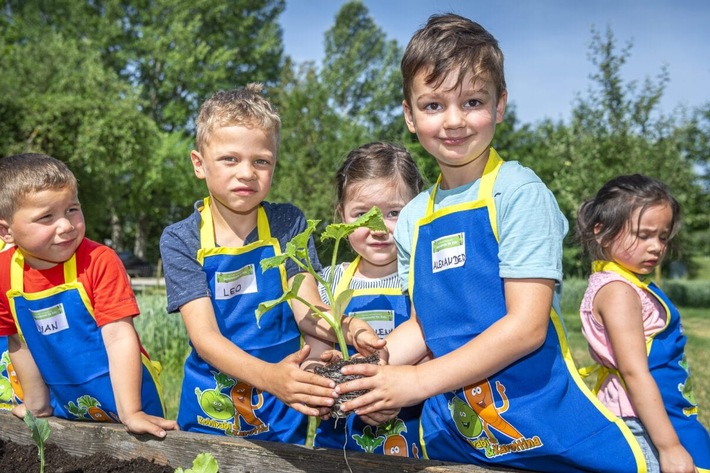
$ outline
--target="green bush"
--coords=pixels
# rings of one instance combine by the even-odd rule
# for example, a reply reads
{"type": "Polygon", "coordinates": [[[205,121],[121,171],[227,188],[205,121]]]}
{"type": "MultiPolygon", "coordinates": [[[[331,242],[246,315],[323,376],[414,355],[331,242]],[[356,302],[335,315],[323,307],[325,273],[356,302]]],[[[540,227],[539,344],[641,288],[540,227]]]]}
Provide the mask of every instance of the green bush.
{"type": "Polygon", "coordinates": [[[663,291],[676,306],[700,308],[704,308],[710,307],[710,281],[706,280],[668,280],[662,282],[661,286],[663,291]]]}

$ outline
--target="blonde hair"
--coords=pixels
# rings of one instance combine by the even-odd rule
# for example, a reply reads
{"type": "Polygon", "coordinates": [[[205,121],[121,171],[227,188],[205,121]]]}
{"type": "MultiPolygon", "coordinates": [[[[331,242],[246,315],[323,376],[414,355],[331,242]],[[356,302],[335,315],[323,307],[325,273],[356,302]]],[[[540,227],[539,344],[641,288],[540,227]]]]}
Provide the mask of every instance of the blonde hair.
{"type": "Polygon", "coordinates": [[[76,190],[78,186],[76,178],[63,161],[43,154],[27,153],[10,156],[0,159],[0,216],[4,220],[11,221],[15,213],[21,206],[24,200],[28,195],[47,190],[57,190],[69,188],[76,190]]]}
{"type": "Polygon", "coordinates": [[[278,149],[281,121],[277,111],[271,103],[261,95],[263,84],[257,83],[251,83],[240,89],[225,91],[219,91],[202,104],[196,122],[196,144],[198,151],[202,152],[209,139],[209,135],[216,129],[229,126],[240,126],[260,128],[272,134],[277,149],[278,149]]]}

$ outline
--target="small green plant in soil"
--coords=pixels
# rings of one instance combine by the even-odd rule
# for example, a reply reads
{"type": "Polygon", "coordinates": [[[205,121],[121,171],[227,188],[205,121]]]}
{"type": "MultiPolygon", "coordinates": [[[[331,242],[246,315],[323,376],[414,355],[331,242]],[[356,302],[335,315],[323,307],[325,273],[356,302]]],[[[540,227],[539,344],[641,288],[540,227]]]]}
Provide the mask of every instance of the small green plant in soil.
{"type": "Polygon", "coordinates": [[[214,457],[209,453],[199,453],[193,461],[192,468],[185,470],[182,468],[177,468],[174,473],[218,473],[219,469],[218,463],[214,457]]]}
{"type": "Polygon", "coordinates": [[[47,419],[38,419],[27,409],[24,420],[31,432],[31,436],[38,448],[38,454],[40,461],[40,473],[44,473],[45,461],[45,444],[51,433],[51,431],[47,419]]]}
{"type": "MultiPolygon", "coordinates": [[[[302,273],[295,276],[291,287],[278,299],[261,303],[256,311],[257,325],[262,316],[272,308],[286,301],[294,299],[306,304],[312,311],[313,316],[323,318],[335,332],[342,359],[334,361],[322,367],[316,367],[315,372],[340,383],[356,377],[345,377],[340,372],[340,368],[346,363],[378,362],[377,354],[369,357],[350,360],[347,344],[342,329],[342,320],[344,312],[352,297],[354,291],[348,288],[335,296],[333,278],[336,271],[332,271],[330,277],[326,280],[313,268],[308,251],[308,241],[320,222],[319,220],[308,220],[307,228],[288,243],[283,254],[261,260],[262,271],[277,267],[289,258],[305,271],[312,275],[325,289],[331,304],[331,312],[325,312],[299,296],[298,292],[305,277],[302,273]]],[[[366,227],[373,231],[388,231],[380,209],[375,207],[351,223],[335,223],[327,225],[321,235],[321,240],[334,239],[334,245],[331,266],[336,266],[338,252],[341,242],[357,229],[366,227]]],[[[332,415],[336,417],[346,417],[340,410],[340,403],[346,399],[341,397],[332,408],[332,415]]],[[[355,392],[346,398],[355,397],[363,393],[355,392]]]]}

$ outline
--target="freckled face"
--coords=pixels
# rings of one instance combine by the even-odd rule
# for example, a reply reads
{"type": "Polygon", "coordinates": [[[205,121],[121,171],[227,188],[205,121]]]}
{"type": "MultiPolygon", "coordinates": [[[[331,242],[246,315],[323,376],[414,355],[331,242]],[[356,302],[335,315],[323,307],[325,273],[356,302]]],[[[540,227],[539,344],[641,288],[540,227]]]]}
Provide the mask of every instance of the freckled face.
{"type": "Polygon", "coordinates": [[[202,152],[192,151],[191,158],[196,176],[205,180],[214,204],[220,209],[238,213],[250,213],[263,201],[270,189],[277,156],[277,147],[272,133],[262,129],[243,126],[228,126],[215,129],[210,135],[209,139],[202,152]]]}
{"type": "Polygon", "coordinates": [[[76,191],[73,187],[53,190],[44,190],[25,197],[13,216],[12,222],[2,222],[5,243],[13,243],[21,249],[28,265],[36,269],[46,269],[68,260],[75,252],[85,235],[85,223],[76,191]]]}
{"type": "Polygon", "coordinates": [[[377,278],[393,274],[397,269],[397,249],[392,235],[400,212],[406,203],[414,197],[404,185],[393,179],[382,178],[361,183],[354,183],[347,188],[341,213],[342,218],[345,223],[351,223],[374,207],[379,207],[383,214],[388,232],[374,232],[366,228],[361,228],[352,233],[348,239],[353,249],[362,257],[358,271],[363,277],[377,278]]]}
{"type": "Polygon", "coordinates": [[[627,227],[611,245],[607,248],[607,252],[614,261],[629,270],[637,274],[644,275],[650,274],[661,262],[666,253],[673,215],[670,206],[664,204],[647,208],[639,220],[640,209],[635,210],[627,227]]]}
{"type": "Polygon", "coordinates": [[[474,77],[470,74],[465,77],[462,87],[455,87],[459,71],[452,71],[437,88],[424,82],[429,70],[424,70],[417,73],[413,81],[410,100],[403,103],[405,120],[410,131],[417,134],[418,139],[424,148],[435,157],[441,169],[446,189],[456,187],[477,179],[482,173],[496,127],[503,119],[508,94],[504,90],[500,98],[496,100],[496,91],[493,84],[480,78],[474,82],[474,77]]]}

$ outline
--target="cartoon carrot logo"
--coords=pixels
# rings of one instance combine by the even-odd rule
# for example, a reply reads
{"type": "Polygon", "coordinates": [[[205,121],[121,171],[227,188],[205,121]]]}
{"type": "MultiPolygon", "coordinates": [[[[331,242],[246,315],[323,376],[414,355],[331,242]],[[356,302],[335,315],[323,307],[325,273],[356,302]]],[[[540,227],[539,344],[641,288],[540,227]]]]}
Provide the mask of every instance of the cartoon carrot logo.
{"type": "Polygon", "coordinates": [[[384,455],[408,457],[409,456],[406,438],[402,434],[408,431],[404,422],[400,418],[395,418],[385,424],[377,427],[376,433],[379,437],[381,435],[385,437],[384,450],[384,455]]]}

